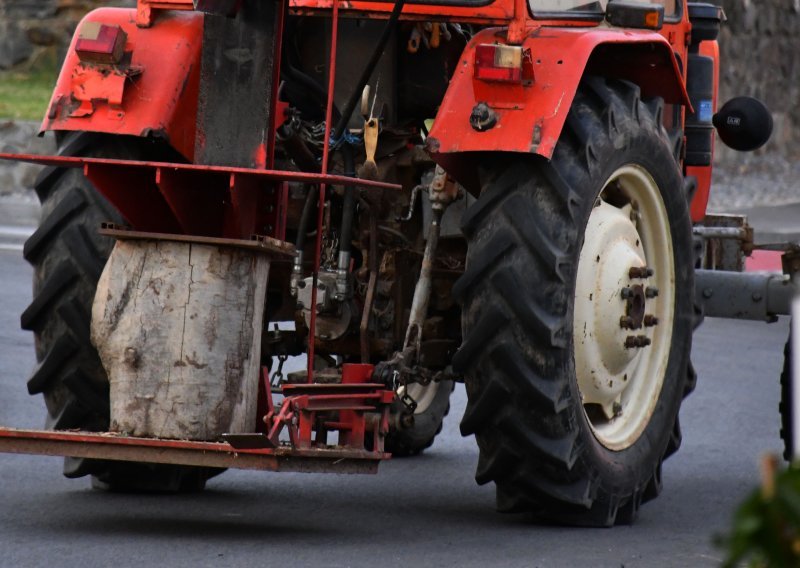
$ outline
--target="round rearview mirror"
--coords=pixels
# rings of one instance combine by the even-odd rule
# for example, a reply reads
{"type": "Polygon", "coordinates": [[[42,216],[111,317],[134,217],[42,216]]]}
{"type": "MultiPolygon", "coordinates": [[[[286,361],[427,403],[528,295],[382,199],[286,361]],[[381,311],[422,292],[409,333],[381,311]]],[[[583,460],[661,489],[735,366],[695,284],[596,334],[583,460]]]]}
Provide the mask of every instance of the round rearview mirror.
{"type": "Polygon", "coordinates": [[[769,140],[773,127],[773,119],[767,107],[760,100],[750,97],[737,97],[726,102],[723,106],[713,117],[713,124],[723,142],[731,148],[740,151],[751,151],[761,147],[769,140]]]}

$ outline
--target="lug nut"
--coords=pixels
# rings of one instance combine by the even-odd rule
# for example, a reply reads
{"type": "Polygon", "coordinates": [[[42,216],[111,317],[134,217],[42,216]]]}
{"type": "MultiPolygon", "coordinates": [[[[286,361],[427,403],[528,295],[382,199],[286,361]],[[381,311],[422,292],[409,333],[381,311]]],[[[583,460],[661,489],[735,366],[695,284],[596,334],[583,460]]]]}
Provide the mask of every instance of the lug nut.
{"type": "Polygon", "coordinates": [[[645,327],[652,327],[658,325],[659,321],[657,317],[649,314],[646,314],[643,321],[645,327]]]}
{"type": "Polygon", "coordinates": [[[659,292],[658,288],[654,287],[647,287],[645,290],[645,296],[648,298],[654,298],[658,296],[659,292]]]}
{"type": "Polygon", "coordinates": [[[620,319],[620,327],[624,329],[632,329],[634,325],[634,322],[632,317],[628,316],[621,316],[620,319]]]}
{"type": "Polygon", "coordinates": [[[651,340],[645,336],[628,336],[625,341],[625,348],[638,348],[645,347],[651,344],[651,340]]]}
{"type": "Polygon", "coordinates": [[[628,287],[625,287],[621,289],[621,295],[622,299],[628,299],[632,297],[633,296],[633,292],[632,288],[628,287]]]}
{"type": "Polygon", "coordinates": [[[633,279],[636,278],[646,278],[651,276],[655,273],[652,268],[646,266],[642,267],[631,267],[629,270],[629,278],[633,279]]]}

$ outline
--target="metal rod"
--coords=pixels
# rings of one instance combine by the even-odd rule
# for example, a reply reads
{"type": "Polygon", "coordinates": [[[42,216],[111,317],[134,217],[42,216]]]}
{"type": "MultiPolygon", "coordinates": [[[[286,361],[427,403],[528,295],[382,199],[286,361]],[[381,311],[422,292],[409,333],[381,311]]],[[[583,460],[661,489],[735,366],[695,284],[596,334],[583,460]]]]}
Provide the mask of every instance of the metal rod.
{"type": "Polygon", "coordinates": [[[702,305],[706,316],[739,319],[759,320],[770,322],[777,320],[777,315],[789,315],[794,288],[788,276],[778,273],[743,273],[728,271],[706,270],[701,269],[695,271],[696,302],[702,305]]]}
{"type": "Polygon", "coordinates": [[[409,318],[409,322],[404,343],[404,348],[411,347],[412,340],[418,356],[421,343],[421,338],[424,322],[427,314],[430,297],[433,265],[437,249],[443,213],[443,209],[433,209],[433,216],[429,230],[420,273],[415,289],[409,318]]]}
{"type": "MultiPolygon", "coordinates": [[[[314,375],[314,347],[316,335],[316,312],[318,275],[321,261],[322,231],[326,190],[326,186],[323,182],[320,186],[317,216],[317,229],[311,299],[307,367],[307,382],[312,384],[314,375]]],[[[338,36],[339,0],[333,0],[332,15],[332,27],[330,51],[328,97],[326,111],[325,131],[321,169],[323,173],[328,171],[330,147],[329,141],[331,132],[331,122],[334,100],[334,90],[336,71],[336,60],[338,36]]]]}
{"type": "MultiPolygon", "coordinates": [[[[150,170],[155,177],[155,170],[160,168],[175,175],[183,173],[191,174],[223,174],[228,177],[232,174],[258,180],[293,181],[307,183],[349,184],[360,187],[386,189],[399,191],[403,189],[400,184],[349,177],[333,174],[280,170],[271,170],[222,166],[215,166],[181,163],[138,161],[103,158],[95,158],[64,156],[48,156],[29,154],[0,153],[0,160],[19,161],[66,168],[73,167],[103,167],[106,172],[112,166],[123,168],[131,168],[127,171],[150,170]]],[[[209,180],[222,179],[222,176],[210,175],[209,180]]],[[[228,179],[226,176],[225,180],[226,188],[228,179]]],[[[117,175],[127,175],[125,172],[117,175]]]]}
{"type": "Polygon", "coordinates": [[[744,228],[736,227],[693,227],[693,234],[705,238],[711,238],[734,239],[745,240],[747,237],[747,232],[744,228]]]}

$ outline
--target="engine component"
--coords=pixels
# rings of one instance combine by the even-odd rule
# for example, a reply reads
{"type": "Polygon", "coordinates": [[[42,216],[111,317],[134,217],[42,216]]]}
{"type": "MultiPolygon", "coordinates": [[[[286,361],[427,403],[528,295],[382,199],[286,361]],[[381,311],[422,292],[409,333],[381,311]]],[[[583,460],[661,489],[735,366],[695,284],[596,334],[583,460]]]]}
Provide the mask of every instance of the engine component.
{"type": "MultiPolygon", "coordinates": [[[[316,306],[316,336],[320,339],[332,341],[342,338],[348,331],[355,318],[356,312],[353,308],[350,301],[337,299],[336,289],[337,285],[337,273],[333,271],[321,271],[317,283],[316,306]]],[[[307,326],[310,326],[312,303],[313,277],[308,277],[298,282],[298,291],[297,295],[298,305],[302,309],[303,317],[307,326]]]]}

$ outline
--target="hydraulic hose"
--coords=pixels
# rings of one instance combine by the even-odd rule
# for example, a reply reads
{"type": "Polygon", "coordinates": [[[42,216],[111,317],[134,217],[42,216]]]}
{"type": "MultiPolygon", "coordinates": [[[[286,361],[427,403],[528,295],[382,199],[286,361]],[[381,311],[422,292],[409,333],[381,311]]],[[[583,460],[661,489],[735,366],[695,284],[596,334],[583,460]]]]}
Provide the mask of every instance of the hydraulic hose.
{"type": "MultiPolygon", "coordinates": [[[[339,243],[340,243],[339,249],[338,268],[340,272],[344,271],[346,273],[349,268],[352,244],[352,229],[355,212],[355,188],[352,186],[345,186],[344,191],[343,209],[339,243]]],[[[355,167],[353,149],[349,144],[342,145],[342,151],[344,166],[344,175],[351,177],[355,176],[355,167]]]]}
{"type": "Polygon", "coordinates": [[[297,253],[301,256],[304,247],[308,224],[317,201],[318,187],[315,185],[310,188],[303,207],[298,227],[298,233],[296,239],[295,245],[297,253]]]}

